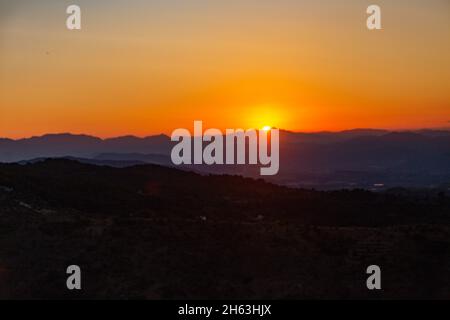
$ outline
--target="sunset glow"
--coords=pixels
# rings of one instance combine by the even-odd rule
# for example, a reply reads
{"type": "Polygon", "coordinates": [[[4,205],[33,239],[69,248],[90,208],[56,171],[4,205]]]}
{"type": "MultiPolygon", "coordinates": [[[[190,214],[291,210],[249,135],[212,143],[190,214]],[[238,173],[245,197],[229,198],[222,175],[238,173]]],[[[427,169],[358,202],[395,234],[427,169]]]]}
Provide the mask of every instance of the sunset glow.
{"type": "Polygon", "coordinates": [[[365,11],[368,1],[313,1],[253,1],[212,3],[204,0],[182,2],[140,1],[129,7],[124,1],[79,1],[85,16],[83,30],[67,31],[64,24],[66,3],[58,1],[44,0],[24,6],[15,5],[14,10],[1,9],[9,14],[0,20],[0,136],[17,138],[59,132],[83,133],[106,137],[131,134],[141,136],[171,132],[176,128],[190,126],[193,120],[200,119],[214,128],[260,128],[267,125],[294,131],[342,130],[365,127],[395,129],[448,127],[450,119],[450,68],[450,24],[450,4],[446,1],[377,1],[384,11],[382,31],[370,33],[365,26],[365,11]]]}

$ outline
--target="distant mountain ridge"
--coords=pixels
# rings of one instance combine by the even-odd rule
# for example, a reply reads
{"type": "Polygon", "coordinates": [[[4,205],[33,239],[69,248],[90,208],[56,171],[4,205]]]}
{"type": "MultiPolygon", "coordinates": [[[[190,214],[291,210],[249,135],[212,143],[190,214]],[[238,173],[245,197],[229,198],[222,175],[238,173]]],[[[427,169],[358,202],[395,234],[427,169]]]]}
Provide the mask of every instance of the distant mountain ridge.
{"type": "MultiPolygon", "coordinates": [[[[450,182],[450,131],[440,130],[392,131],[373,129],[357,129],[338,132],[301,133],[280,130],[280,171],[277,176],[267,178],[273,182],[295,186],[325,188],[361,187],[368,188],[374,185],[401,186],[436,186],[450,182]]],[[[48,158],[73,158],[85,163],[123,167],[146,163],[171,166],[170,154],[173,143],[167,135],[160,135],[144,137],[126,136],[104,139],[87,135],[59,134],[49,134],[43,136],[17,140],[7,139],[0,139],[0,162],[25,162],[48,158]]],[[[259,177],[258,168],[254,166],[245,166],[202,165],[198,166],[183,166],[183,168],[201,173],[232,174],[254,177],[259,177]]]]}
{"type": "Polygon", "coordinates": [[[14,162],[43,157],[63,157],[67,156],[91,158],[103,153],[130,153],[128,152],[167,154],[170,149],[170,137],[163,135],[151,136],[142,138],[131,136],[127,136],[104,139],[87,135],[77,135],[65,133],[66,134],[49,134],[41,136],[15,140],[7,139],[0,139],[0,162],[14,162]]]}

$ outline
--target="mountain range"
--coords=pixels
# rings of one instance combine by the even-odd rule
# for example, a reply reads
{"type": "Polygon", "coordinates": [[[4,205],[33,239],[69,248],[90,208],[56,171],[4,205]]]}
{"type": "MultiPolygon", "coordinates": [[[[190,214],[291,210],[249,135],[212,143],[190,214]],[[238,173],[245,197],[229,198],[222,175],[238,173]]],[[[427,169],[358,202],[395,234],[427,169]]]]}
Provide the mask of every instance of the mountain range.
{"type": "MultiPolygon", "coordinates": [[[[334,132],[302,133],[280,130],[280,171],[278,176],[267,178],[269,181],[285,185],[326,189],[343,188],[382,188],[399,186],[416,187],[433,187],[445,185],[450,182],[450,131],[444,130],[391,131],[374,129],[357,129],[348,131],[334,132]]],[[[49,134],[37,137],[16,140],[8,139],[0,139],[0,162],[32,162],[48,158],[69,158],[93,164],[123,167],[147,163],[171,166],[170,153],[173,144],[168,136],[162,135],[143,137],[127,136],[105,139],[87,135],[75,135],[67,134],[49,134]]],[[[242,165],[212,166],[201,165],[199,166],[184,166],[183,168],[201,173],[234,174],[258,178],[259,167],[242,165]]]]}

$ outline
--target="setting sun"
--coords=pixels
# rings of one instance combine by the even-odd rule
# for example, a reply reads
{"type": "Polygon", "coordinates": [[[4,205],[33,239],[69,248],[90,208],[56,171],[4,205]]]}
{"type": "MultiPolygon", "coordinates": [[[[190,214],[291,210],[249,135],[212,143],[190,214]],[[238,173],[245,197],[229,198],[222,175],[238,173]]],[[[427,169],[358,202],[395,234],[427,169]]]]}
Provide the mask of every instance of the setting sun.
{"type": "Polygon", "coordinates": [[[251,106],[247,106],[242,113],[242,118],[245,118],[244,125],[248,128],[258,128],[264,131],[269,131],[273,128],[284,128],[288,127],[288,122],[285,120],[289,118],[286,115],[287,105],[279,103],[267,103],[265,104],[255,104],[251,106]]]}

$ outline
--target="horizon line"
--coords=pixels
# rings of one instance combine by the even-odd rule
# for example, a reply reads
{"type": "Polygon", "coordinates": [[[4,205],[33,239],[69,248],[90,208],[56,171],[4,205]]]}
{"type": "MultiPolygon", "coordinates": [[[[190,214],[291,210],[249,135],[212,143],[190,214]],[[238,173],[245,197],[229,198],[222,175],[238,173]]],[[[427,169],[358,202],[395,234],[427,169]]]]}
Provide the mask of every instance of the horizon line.
{"type": "MultiPolygon", "coordinates": [[[[94,138],[99,139],[104,141],[107,140],[122,138],[135,138],[142,139],[154,137],[164,136],[170,138],[170,136],[164,133],[145,135],[125,134],[121,135],[107,136],[100,136],[93,134],[84,133],[62,132],[50,132],[46,133],[40,134],[15,138],[4,136],[0,136],[0,139],[16,141],[25,140],[36,138],[40,138],[48,136],[81,136],[94,138]]],[[[413,132],[430,130],[433,131],[450,131],[450,127],[432,127],[426,128],[421,128],[399,129],[377,128],[355,128],[340,130],[329,130],[307,131],[298,131],[276,128],[272,129],[278,129],[283,132],[291,133],[296,134],[335,134],[356,131],[383,131],[392,133],[395,132],[413,132]]]]}

